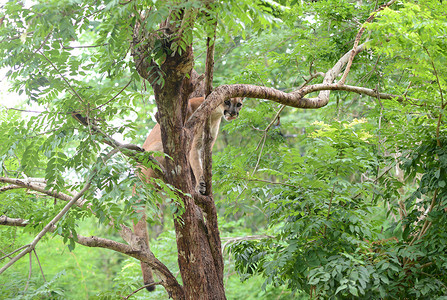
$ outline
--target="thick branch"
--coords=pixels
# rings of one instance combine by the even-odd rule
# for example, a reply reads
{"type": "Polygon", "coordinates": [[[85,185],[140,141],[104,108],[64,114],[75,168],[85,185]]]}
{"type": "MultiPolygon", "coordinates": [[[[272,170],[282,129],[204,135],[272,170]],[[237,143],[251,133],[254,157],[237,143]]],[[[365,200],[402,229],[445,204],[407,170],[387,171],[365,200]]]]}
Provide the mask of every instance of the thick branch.
{"type": "Polygon", "coordinates": [[[194,193],[193,195],[195,203],[201,207],[204,213],[206,220],[207,236],[212,255],[213,255],[213,261],[216,268],[217,274],[219,276],[219,280],[224,280],[222,279],[224,267],[221,246],[220,232],[218,226],[217,212],[215,204],[212,197],[202,195],[198,193],[194,193]]]}
{"type": "MultiPolygon", "coordinates": [[[[237,84],[233,85],[223,85],[218,87],[209,95],[204,103],[195,111],[186,124],[186,128],[198,130],[196,124],[203,124],[206,117],[210,115],[212,111],[226,99],[236,97],[247,97],[272,100],[285,105],[300,108],[320,108],[328,104],[331,89],[342,90],[341,85],[333,84],[336,77],[341,71],[348,61],[352,51],[348,51],[334,66],[334,67],[326,72],[322,84],[313,85],[304,87],[296,91],[290,93],[286,93],[276,89],[252,85],[237,84]],[[304,98],[304,96],[314,91],[321,91],[317,97],[311,98],[304,98]],[[316,86],[318,87],[314,90],[311,88],[316,86]]],[[[356,54],[364,50],[365,43],[357,47],[356,54]]],[[[376,96],[375,90],[367,89],[375,96],[376,96]]]]}
{"type": "Polygon", "coordinates": [[[395,99],[401,102],[410,98],[397,95],[383,93],[379,93],[374,89],[345,85],[340,85],[336,83],[326,84],[324,83],[307,86],[295,92],[287,93],[271,88],[245,84],[226,85],[218,86],[210,95],[204,103],[209,104],[202,104],[190,118],[186,124],[187,128],[191,129],[197,124],[204,122],[204,119],[225,99],[233,97],[247,97],[271,100],[284,105],[298,108],[313,109],[320,108],[328,104],[329,91],[334,90],[348,91],[367,95],[373,97],[379,97],[382,99],[395,99]],[[318,97],[314,98],[305,98],[302,96],[316,91],[322,91],[318,97]]]}
{"type": "Polygon", "coordinates": [[[26,220],[19,218],[10,218],[5,215],[1,215],[3,216],[0,216],[0,225],[10,226],[17,227],[26,227],[28,223],[27,222],[26,220]]]}
{"type": "MultiPolygon", "coordinates": [[[[211,133],[210,122],[210,117],[205,123],[203,136],[204,142],[204,151],[202,151],[203,171],[205,182],[206,191],[207,195],[211,195],[212,183],[212,144],[213,138],[211,133]]],[[[214,59],[214,55],[216,32],[217,20],[212,18],[212,36],[207,37],[207,46],[205,76],[205,98],[212,92],[213,88],[213,77],[214,59]]]]}
{"type": "MultiPolygon", "coordinates": [[[[175,299],[184,299],[184,292],[182,286],[178,282],[175,277],[163,263],[158,260],[150,250],[145,240],[133,233],[131,229],[121,224],[122,229],[120,232],[121,237],[130,245],[131,251],[122,252],[123,253],[138,259],[139,260],[148,264],[161,280],[161,285],[163,285],[170,296],[171,295],[175,299]]],[[[119,250],[114,250],[120,252],[119,250]]]]}
{"type": "Polygon", "coordinates": [[[214,57],[215,43],[216,35],[217,21],[216,19],[212,19],[212,36],[207,37],[207,51],[206,55],[205,76],[205,97],[206,97],[211,93],[213,88],[212,85],[213,79],[214,61],[214,57]]]}

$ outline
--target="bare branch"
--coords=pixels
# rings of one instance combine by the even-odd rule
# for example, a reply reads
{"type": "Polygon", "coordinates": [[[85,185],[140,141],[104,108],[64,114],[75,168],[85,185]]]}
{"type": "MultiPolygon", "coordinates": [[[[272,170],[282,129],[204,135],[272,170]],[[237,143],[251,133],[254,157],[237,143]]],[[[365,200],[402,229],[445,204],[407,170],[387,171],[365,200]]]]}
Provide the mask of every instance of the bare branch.
{"type": "MultiPolygon", "coordinates": [[[[29,181],[27,178],[23,179],[19,179],[3,177],[0,177],[0,182],[12,184],[12,186],[7,186],[0,189],[0,192],[7,190],[9,190],[5,188],[11,187],[18,188],[24,188],[36,191],[47,195],[64,201],[68,201],[72,200],[72,196],[62,193],[56,191],[52,191],[45,189],[45,183],[29,181]]],[[[84,201],[79,201],[76,205],[80,207],[86,202],[84,201]]]]}
{"type": "Polygon", "coordinates": [[[10,218],[5,215],[1,215],[3,216],[0,216],[0,225],[13,226],[20,227],[24,227],[28,224],[26,220],[19,218],[10,218]]]}
{"type": "MultiPolygon", "coordinates": [[[[203,135],[204,143],[201,160],[202,159],[203,163],[203,174],[205,182],[206,191],[207,195],[211,195],[212,185],[212,142],[213,140],[211,132],[210,123],[210,118],[205,122],[203,135]]],[[[217,23],[217,19],[212,19],[212,36],[207,37],[207,51],[206,55],[205,78],[205,98],[212,92],[213,88],[214,55],[215,44],[217,23]]],[[[207,16],[209,19],[210,17],[208,14],[207,16]]]]}
{"type": "MultiPolygon", "coordinates": [[[[161,285],[164,286],[168,293],[179,295],[183,295],[183,289],[178,282],[175,277],[164,264],[159,261],[150,250],[148,245],[144,239],[140,237],[133,233],[131,229],[121,224],[122,229],[120,232],[121,237],[128,243],[132,251],[128,252],[121,252],[138,259],[148,264],[161,280],[161,285]]],[[[114,250],[120,252],[119,250],[114,250]]],[[[172,297],[175,299],[177,297],[172,297]]]]}
{"type": "MultiPolygon", "coordinates": [[[[144,149],[134,144],[124,144],[119,142],[104,132],[97,126],[91,122],[91,120],[87,117],[80,116],[82,120],[75,118],[77,120],[82,124],[91,128],[94,132],[98,133],[103,136],[102,142],[116,149],[119,149],[122,154],[126,156],[134,159],[138,162],[136,155],[133,151],[144,153],[145,151],[144,149]],[[122,151],[126,149],[131,151],[122,151]]],[[[149,158],[150,162],[158,167],[153,169],[154,171],[160,178],[165,179],[165,171],[163,166],[151,155],[149,158]]]]}
{"type": "Polygon", "coordinates": [[[42,265],[41,267],[40,261],[38,257],[37,253],[35,249],[33,249],[33,251],[35,255],[36,259],[40,269],[44,282],[46,282],[46,280],[45,276],[43,272],[42,265]]]}
{"type": "MultiPolygon", "coordinates": [[[[217,19],[213,18],[212,21],[212,35],[208,37],[207,38],[207,51],[206,55],[205,76],[205,97],[206,97],[212,92],[213,86],[212,88],[213,79],[214,63],[214,59],[215,41],[216,37],[217,19]]],[[[211,17],[208,14],[207,17],[211,17]]]]}
{"type": "Polygon", "coordinates": [[[29,272],[28,277],[25,288],[25,291],[27,291],[31,277],[32,273],[32,254],[30,251],[29,256],[29,272]]]}
{"type": "Polygon", "coordinates": [[[380,96],[381,99],[395,99],[401,103],[406,99],[417,100],[393,94],[379,93],[374,89],[345,85],[340,85],[336,83],[326,84],[324,83],[307,86],[295,92],[287,93],[271,88],[245,84],[223,85],[216,88],[207,99],[208,105],[204,104],[199,107],[190,118],[185,125],[188,129],[192,129],[195,125],[202,123],[208,114],[209,114],[225,99],[233,97],[247,97],[271,100],[289,106],[298,108],[313,109],[324,107],[328,102],[330,90],[336,90],[353,92],[374,97],[380,96]],[[304,98],[303,96],[315,91],[322,91],[318,97],[314,98],[304,98]]]}
{"type": "Polygon", "coordinates": [[[24,188],[24,187],[13,185],[7,185],[9,186],[5,186],[0,188],[0,192],[3,192],[14,189],[19,189],[24,188]]]}
{"type": "Polygon", "coordinates": [[[11,258],[10,256],[19,251],[29,246],[29,244],[28,244],[26,245],[25,245],[7,254],[0,258],[0,261],[7,257],[11,258]]]}
{"type": "Polygon", "coordinates": [[[94,48],[106,46],[109,44],[107,43],[102,43],[104,44],[94,45],[86,45],[82,46],[84,45],[76,46],[63,46],[62,44],[62,48],[65,49],[77,49],[94,48]]]}

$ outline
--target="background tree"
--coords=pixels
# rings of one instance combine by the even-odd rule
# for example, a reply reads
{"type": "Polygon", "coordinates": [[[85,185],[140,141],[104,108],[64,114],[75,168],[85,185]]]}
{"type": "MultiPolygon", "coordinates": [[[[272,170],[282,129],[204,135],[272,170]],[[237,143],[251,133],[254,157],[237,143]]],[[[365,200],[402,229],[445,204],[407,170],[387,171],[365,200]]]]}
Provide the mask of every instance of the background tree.
{"type": "MultiPolygon", "coordinates": [[[[300,2],[190,1],[65,2],[53,1],[28,5],[10,1],[1,8],[2,66],[11,68],[7,75],[13,83],[12,89],[27,96],[27,105],[38,104],[41,113],[20,114],[12,109],[2,111],[1,183],[2,224],[16,227],[2,229],[3,266],[0,274],[26,254],[30,256],[41,239],[51,232],[62,237],[72,251],[76,244],[111,249],[150,264],[168,295],[176,299],[225,299],[223,258],[217,211],[229,213],[223,227],[247,227],[258,235],[229,239],[236,267],[243,280],[257,273],[266,277],[265,283],[318,297],[383,296],[408,297],[445,296],[445,164],[443,111],[445,107],[445,12],[438,1],[415,4],[410,2],[388,3],[335,1],[300,2]],[[226,126],[231,137],[222,139],[214,173],[218,198],[212,196],[211,167],[206,170],[207,195],[196,194],[188,160],[191,139],[213,109],[228,98],[241,96],[275,101],[248,100],[241,119],[226,126]],[[152,213],[149,222],[156,223],[161,214],[172,216],[180,280],[127,226],[140,217],[134,209],[143,204],[152,213]],[[153,122],[142,127],[156,104],[168,164],[158,167],[152,156],[134,144],[118,142],[144,139],[153,122]],[[141,185],[129,167],[138,163],[157,169],[163,179],[158,181],[168,205],[162,212],[158,206],[160,195],[151,187],[141,185]],[[121,235],[125,242],[78,234],[78,226],[93,219],[121,235]],[[214,80],[217,86],[191,118],[185,120],[187,99],[196,94],[204,94],[214,80]],[[13,243],[17,225],[35,234],[33,240],[21,247],[13,243]],[[324,112],[305,112],[296,108],[324,108],[324,112]],[[130,194],[135,183],[138,187],[137,196],[130,194]],[[213,55],[217,60],[213,75],[213,55]]],[[[32,293],[56,293],[57,289],[43,288],[32,293]]],[[[205,160],[211,161],[211,152],[205,152],[205,160]]]]}

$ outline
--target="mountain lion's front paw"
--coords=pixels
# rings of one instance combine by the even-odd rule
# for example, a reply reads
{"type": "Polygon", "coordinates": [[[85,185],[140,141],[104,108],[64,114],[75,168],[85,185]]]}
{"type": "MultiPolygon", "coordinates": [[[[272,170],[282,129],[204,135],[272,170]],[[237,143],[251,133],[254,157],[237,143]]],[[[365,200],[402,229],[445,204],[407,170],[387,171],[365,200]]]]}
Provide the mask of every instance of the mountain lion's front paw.
{"type": "Polygon", "coordinates": [[[198,183],[196,187],[196,189],[200,194],[205,195],[206,193],[206,186],[203,176],[201,176],[198,183]]]}

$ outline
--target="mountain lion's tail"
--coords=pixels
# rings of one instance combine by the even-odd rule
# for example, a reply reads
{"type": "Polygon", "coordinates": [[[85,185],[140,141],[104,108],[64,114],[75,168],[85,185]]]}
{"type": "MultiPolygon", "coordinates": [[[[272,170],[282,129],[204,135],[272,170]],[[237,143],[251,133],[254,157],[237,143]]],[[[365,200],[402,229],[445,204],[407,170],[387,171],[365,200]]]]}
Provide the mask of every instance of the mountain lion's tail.
{"type": "MultiPolygon", "coordinates": [[[[134,227],[135,234],[140,237],[143,238],[149,248],[149,239],[146,221],[146,216],[144,213],[142,217],[139,221],[134,227]]],[[[152,270],[149,265],[143,262],[141,262],[141,266],[144,284],[147,285],[155,282],[154,281],[152,270]]],[[[145,288],[149,291],[154,291],[155,289],[155,285],[151,286],[145,288]]]]}

